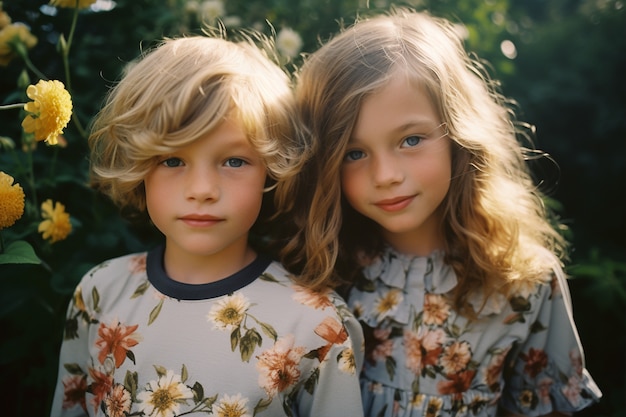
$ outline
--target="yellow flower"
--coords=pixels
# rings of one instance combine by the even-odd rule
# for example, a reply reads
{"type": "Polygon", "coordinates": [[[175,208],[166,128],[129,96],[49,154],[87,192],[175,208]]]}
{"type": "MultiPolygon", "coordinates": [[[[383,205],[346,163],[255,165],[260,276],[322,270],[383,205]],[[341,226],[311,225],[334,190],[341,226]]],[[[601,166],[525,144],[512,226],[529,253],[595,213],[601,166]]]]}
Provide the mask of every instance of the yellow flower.
{"type": "Polygon", "coordinates": [[[14,23],[3,27],[0,31],[0,66],[7,66],[10,62],[12,60],[19,55],[20,50],[24,53],[26,53],[26,49],[30,49],[36,45],[38,40],[35,36],[31,34],[29,28],[25,25],[21,23],[14,23]]]}
{"type": "Polygon", "coordinates": [[[72,230],[72,226],[70,222],[70,218],[69,214],[65,212],[65,208],[63,204],[57,202],[53,205],[52,199],[48,199],[41,205],[43,221],[39,224],[38,229],[44,239],[49,239],[53,243],[66,238],[72,230]]]}
{"type": "Polygon", "coordinates": [[[7,26],[11,23],[11,19],[9,15],[5,12],[1,10],[1,3],[0,5],[0,29],[1,29],[7,26]]]}
{"type": "Polygon", "coordinates": [[[213,322],[214,328],[222,330],[232,330],[238,327],[245,317],[246,313],[250,306],[250,302],[245,296],[238,292],[221,300],[212,307],[207,317],[209,322],[213,322]]]}
{"type": "Polygon", "coordinates": [[[183,383],[180,375],[174,374],[172,370],[167,370],[166,374],[160,376],[158,380],[153,380],[148,383],[143,391],[137,392],[137,398],[140,403],[138,411],[143,411],[142,415],[169,417],[179,415],[181,410],[181,405],[186,404],[186,400],[192,400],[194,397],[194,392],[188,386],[183,383]]]}
{"type": "Polygon", "coordinates": [[[41,80],[35,85],[29,85],[26,92],[28,97],[34,100],[25,104],[24,108],[29,114],[23,119],[22,126],[25,132],[30,133],[34,133],[35,137],[38,141],[46,141],[51,145],[56,145],[58,142],[58,137],[67,125],[71,117],[72,111],[72,103],[70,94],[65,88],[62,82],[57,80],[47,81],[41,80]]]}
{"type": "Polygon", "coordinates": [[[231,396],[225,394],[222,398],[214,407],[214,412],[215,416],[220,417],[251,417],[251,415],[248,411],[247,404],[249,400],[247,398],[243,397],[241,393],[231,396]]]}
{"type": "Polygon", "coordinates": [[[79,9],[83,9],[88,7],[92,4],[96,2],[96,0],[51,0],[49,4],[56,7],[71,8],[76,8],[77,4],[79,9]]]}
{"type": "Polygon", "coordinates": [[[15,178],[1,171],[0,172],[0,230],[11,226],[24,214],[25,201],[25,195],[22,188],[19,184],[13,184],[15,178]]]}

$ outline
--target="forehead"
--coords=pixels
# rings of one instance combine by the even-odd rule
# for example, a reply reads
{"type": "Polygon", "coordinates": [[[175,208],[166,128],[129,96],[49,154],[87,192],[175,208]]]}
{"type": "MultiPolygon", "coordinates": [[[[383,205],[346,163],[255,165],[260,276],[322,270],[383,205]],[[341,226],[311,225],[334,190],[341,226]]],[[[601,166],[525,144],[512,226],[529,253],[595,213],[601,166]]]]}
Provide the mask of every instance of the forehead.
{"type": "Polygon", "coordinates": [[[362,102],[352,136],[356,140],[370,136],[398,132],[402,132],[407,129],[431,129],[440,124],[439,118],[431,99],[425,88],[419,84],[410,80],[401,71],[390,78],[389,82],[376,91],[366,96],[362,102]]]}

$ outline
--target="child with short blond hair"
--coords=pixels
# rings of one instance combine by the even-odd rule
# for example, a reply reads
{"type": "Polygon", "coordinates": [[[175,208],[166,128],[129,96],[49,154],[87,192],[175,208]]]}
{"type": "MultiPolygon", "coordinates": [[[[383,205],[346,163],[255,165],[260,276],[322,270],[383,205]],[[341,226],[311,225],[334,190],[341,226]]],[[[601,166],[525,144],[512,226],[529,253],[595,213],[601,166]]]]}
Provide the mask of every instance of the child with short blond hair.
{"type": "Polygon", "coordinates": [[[165,40],[130,67],[121,81],[113,88],[94,124],[90,138],[93,184],[121,207],[148,214],[151,221],[164,236],[164,243],[149,251],[108,260],[90,270],[78,284],[68,310],[52,416],[173,416],[199,413],[227,416],[362,416],[358,378],[362,357],[362,334],[361,327],[328,282],[297,281],[278,263],[263,255],[250,242],[250,230],[271,211],[271,190],[299,169],[298,128],[289,78],[253,40],[258,40],[266,51],[271,52],[270,40],[245,36],[235,43],[214,35],[165,40]]]}

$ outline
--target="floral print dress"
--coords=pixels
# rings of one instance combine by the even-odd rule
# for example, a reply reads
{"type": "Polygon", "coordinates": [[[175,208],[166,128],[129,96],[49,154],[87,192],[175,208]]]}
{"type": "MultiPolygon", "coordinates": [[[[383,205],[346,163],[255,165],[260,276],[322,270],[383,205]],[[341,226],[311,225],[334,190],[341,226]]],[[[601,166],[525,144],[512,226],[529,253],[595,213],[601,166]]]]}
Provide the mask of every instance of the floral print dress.
{"type": "MultiPolygon", "coordinates": [[[[361,381],[365,416],[439,416],[501,416],[504,409],[526,416],[539,416],[553,411],[572,412],[584,408],[600,398],[601,394],[584,367],[583,355],[572,316],[569,294],[563,274],[559,268],[541,284],[521,286],[510,299],[491,297],[475,322],[456,314],[445,296],[458,284],[453,269],[445,264],[441,251],[426,257],[406,256],[388,248],[383,255],[364,269],[364,278],[350,292],[347,303],[365,328],[366,356],[361,381]]],[[[472,296],[469,300],[478,308],[484,303],[482,297],[472,296]]]]}
{"type": "Polygon", "coordinates": [[[363,416],[358,378],[363,359],[363,339],[361,327],[340,297],[333,292],[314,293],[291,282],[287,273],[279,264],[260,257],[247,267],[232,276],[211,284],[191,285],[173,281],[162,268],[163,246],[150,252],[125,256],[104,262],[87,273],[77,287],[67,312],[64,340],[61,348],[58,380],[50,416],[103,416],[116,417],[135,416],[172,417],[185,415],[235,417],[270,416],[363,416]]]}

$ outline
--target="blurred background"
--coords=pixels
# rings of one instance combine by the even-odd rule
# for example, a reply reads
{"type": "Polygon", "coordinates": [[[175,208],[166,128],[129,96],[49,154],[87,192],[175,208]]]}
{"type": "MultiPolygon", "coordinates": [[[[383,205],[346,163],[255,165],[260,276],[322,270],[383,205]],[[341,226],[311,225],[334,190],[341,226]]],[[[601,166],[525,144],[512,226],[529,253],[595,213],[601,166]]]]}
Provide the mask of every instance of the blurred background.
{"type": "Polygon", "coordinates": [[[0,374],[4,382],[0,394],[1,413],[5,416],[47,416],[57,370],[57,357],[63,329],[65,309],[77,282],[89,268],[106,259],[152,246],[158,237],[153,231],[127,222],[112,205],[87,187],[86,131],[108,88],[119,78],[126,64],[161,37],[200,32],[202,22],[222,21],[227,29],[252,27],[277,37],[282,62],[291,71],[299,65],[302,53],[312,52],[342,26],[350,24],[356,15],[380,12],[394,5],[409,6],[457,21],[466,38],[467,49],[489,62],[492,76],[501,81],[501,92],[518,102],[517,118],[536,127],[534,145],[552,156],[532,163],[538,184],[551,196],[548,202],[568,228],[564,232],[572,243],[568,270],[575,315],[589,370],[605,395],[601,403],[576,415],[585,416],[626,416],[626,183],[626,3],[622,0],[431,0],[399,2],[380,0],[205,0],[80,0],[81,9],[74,8],[75,0],[53,0],[58,8],[40,0],[5,0],[0,13],[0,105],[27,102],[26,87],[44,77],[63,81],[72,94],[74,117],[57,146],[34,143],[22,130],[23,109],[0,110],[0,170],[14,177],[26,194],[26,211],[14,225],[0,230],[0,252],[14,241],[27,241],[42,262],[38,264],[0,262],[0,374]],[[41,219],[40,204],[47,199],[62,203],[70,217],[73,231],[64,239],[52,243],[37,232],[41,219]]]}

